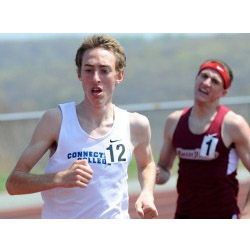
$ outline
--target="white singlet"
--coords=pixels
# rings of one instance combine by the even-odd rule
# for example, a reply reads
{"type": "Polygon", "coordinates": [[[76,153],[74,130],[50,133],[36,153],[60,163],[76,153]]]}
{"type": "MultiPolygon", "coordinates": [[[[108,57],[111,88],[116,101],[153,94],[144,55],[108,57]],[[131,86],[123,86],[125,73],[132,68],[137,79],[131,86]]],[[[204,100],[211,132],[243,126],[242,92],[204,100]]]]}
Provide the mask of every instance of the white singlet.
{"type": "Polygon", "coordinates": [[[87,187],[83,189],[78,187],[70,188],[56,188],[42,192],[42,197],[44,202],[42,210],[42,218],[81,218],[92,219],[129,218],[128,209],[128,201],[127,170],[129,164],[132,158],[132,148],[130,140],[130,129],[129,116],[128,112],[119,108],[114,105],[115,119],[112,129],[104,136],[100,138],[95,138],[87,134],[82,128],[79,123],[76,112],[76,103],[59,104],[62,114],[62,123],[56,152],[50,158],[45,171],[47,173],[53,173],[66,170],[72,165],[75,160],[86,159],[93,170],[93,176],[87,187]]]}

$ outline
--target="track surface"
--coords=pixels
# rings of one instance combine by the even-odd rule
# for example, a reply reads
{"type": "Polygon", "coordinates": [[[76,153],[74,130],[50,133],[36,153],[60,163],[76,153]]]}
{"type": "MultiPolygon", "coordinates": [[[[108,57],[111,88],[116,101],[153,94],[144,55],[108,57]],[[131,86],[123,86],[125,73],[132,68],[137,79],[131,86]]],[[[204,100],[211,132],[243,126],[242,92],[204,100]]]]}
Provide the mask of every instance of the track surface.
{"type": "MultiPolygon", "coordinates": [[[[158,219],[169,219],[173,218],[175,210],[176,204],[177,194],[175,190],[169,191],[158,191],[155,195],[155,203],[157,207],[159,214],[158,219]]],[[[41,216],[41,206],[37,207],[33,207],[15,210],[7,211],[0,211],[0,219],[39,219],[41,216]]],[[[238,203],[241,210],[245,202],[246,196],[250,187],[250,182],[241,182],[240,185],[240,190],[239,194],[238,203]]],[[[132,219],[137,219],[138,217],[135,211],[134,204],[139,194],[130,194],[130,199],[129,212],[132,219]]]]}

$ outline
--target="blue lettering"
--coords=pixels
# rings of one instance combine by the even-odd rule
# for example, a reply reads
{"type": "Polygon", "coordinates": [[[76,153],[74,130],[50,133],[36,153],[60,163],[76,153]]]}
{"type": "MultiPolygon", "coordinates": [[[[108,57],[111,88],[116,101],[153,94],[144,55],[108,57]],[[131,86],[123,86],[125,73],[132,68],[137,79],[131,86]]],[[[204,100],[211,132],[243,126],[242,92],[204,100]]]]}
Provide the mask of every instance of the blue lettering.
{"type": "Polygon", "coordinates": [[[84,159],[88,160],[88,158],[84,157],[80,157],[76,160],[80,160],[84,159]]]}
{"type": "MultiPolygon", "coordinates": [[[[67,159],[77,158],[77,160],[86,159],[90,163],[105,164],[105,165],[107,164],[106,160],[105,153],[101,152],[83,151],[79,151],[77,152],[68,153],[67,155],[67,159]]],[[[109,163],[108,165],[110,165],[109,163]]]]}

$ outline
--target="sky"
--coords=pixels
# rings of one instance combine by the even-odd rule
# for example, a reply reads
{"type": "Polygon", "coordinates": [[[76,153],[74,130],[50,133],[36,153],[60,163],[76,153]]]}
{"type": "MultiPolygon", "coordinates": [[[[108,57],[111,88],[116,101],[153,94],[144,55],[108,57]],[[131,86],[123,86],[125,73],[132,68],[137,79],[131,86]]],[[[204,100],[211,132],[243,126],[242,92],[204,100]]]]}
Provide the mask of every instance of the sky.
{"type": "MultiPolygon", "coordinates": [[[[84,33],[0,33],[0,40],[5,41],[12,41],[10,40],[19,41],[31,40],[42,39],[47,39],[65,37],[82,38],[83,34],[84,35],[90,34],[88,33],[82,34],[84,33]]],[[[163,34],[164,33],[110,33],[112,34],[119,37],[120,36],[127,36],[131,37],[136,36],[142,36],[147,39],[152,39],[163,34]]],[[[180,35],[192,36],[209,36],[217,34],[215,33],[183,33],[180,35]]],[[[175,36],[177,36],[181,34],[179,33],[170,33],[175,36]]]]}

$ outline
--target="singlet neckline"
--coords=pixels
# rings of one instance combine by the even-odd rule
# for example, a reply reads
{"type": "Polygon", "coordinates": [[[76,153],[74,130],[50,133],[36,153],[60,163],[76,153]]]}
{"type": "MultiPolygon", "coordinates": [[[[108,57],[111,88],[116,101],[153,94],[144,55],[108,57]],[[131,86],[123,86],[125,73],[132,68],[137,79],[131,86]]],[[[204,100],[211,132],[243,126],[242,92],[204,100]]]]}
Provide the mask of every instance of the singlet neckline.
{"type": "Polygon", "coordinates": [[[74,101],[73,105],[74,104],[73,108],[74,110],[74,118],[76,122],[77,130],[78,128],[79,132],[88,137],[92,139],[93,140],[102,140],[108,137],[113,131],[117,126],[118,115],[118,111],[116,106],[113,103],[114,117],[114,121],[112,126],[110,130],[104,135],[100,137],[96,137],[92,136],[85,131],[80,124],[77,114],[76,109],[76,104],[74,101]]]}
{"type": "Polygon", "coordinates": [[[214,118],[211,122],[208,128],[205,132],[198,134],[193,133],[190,128],[189,125],[189,118],[190,118],[193,107],[190,108],[188,112],[187,122],[188,126],[188,129],[189,133],[190,133],[195,136],[202,136],[206,135],[211,128],[214,122],[217,118],[219,114],[220,108],[221,110],[221,105],[220,105],[214,118]]]}

